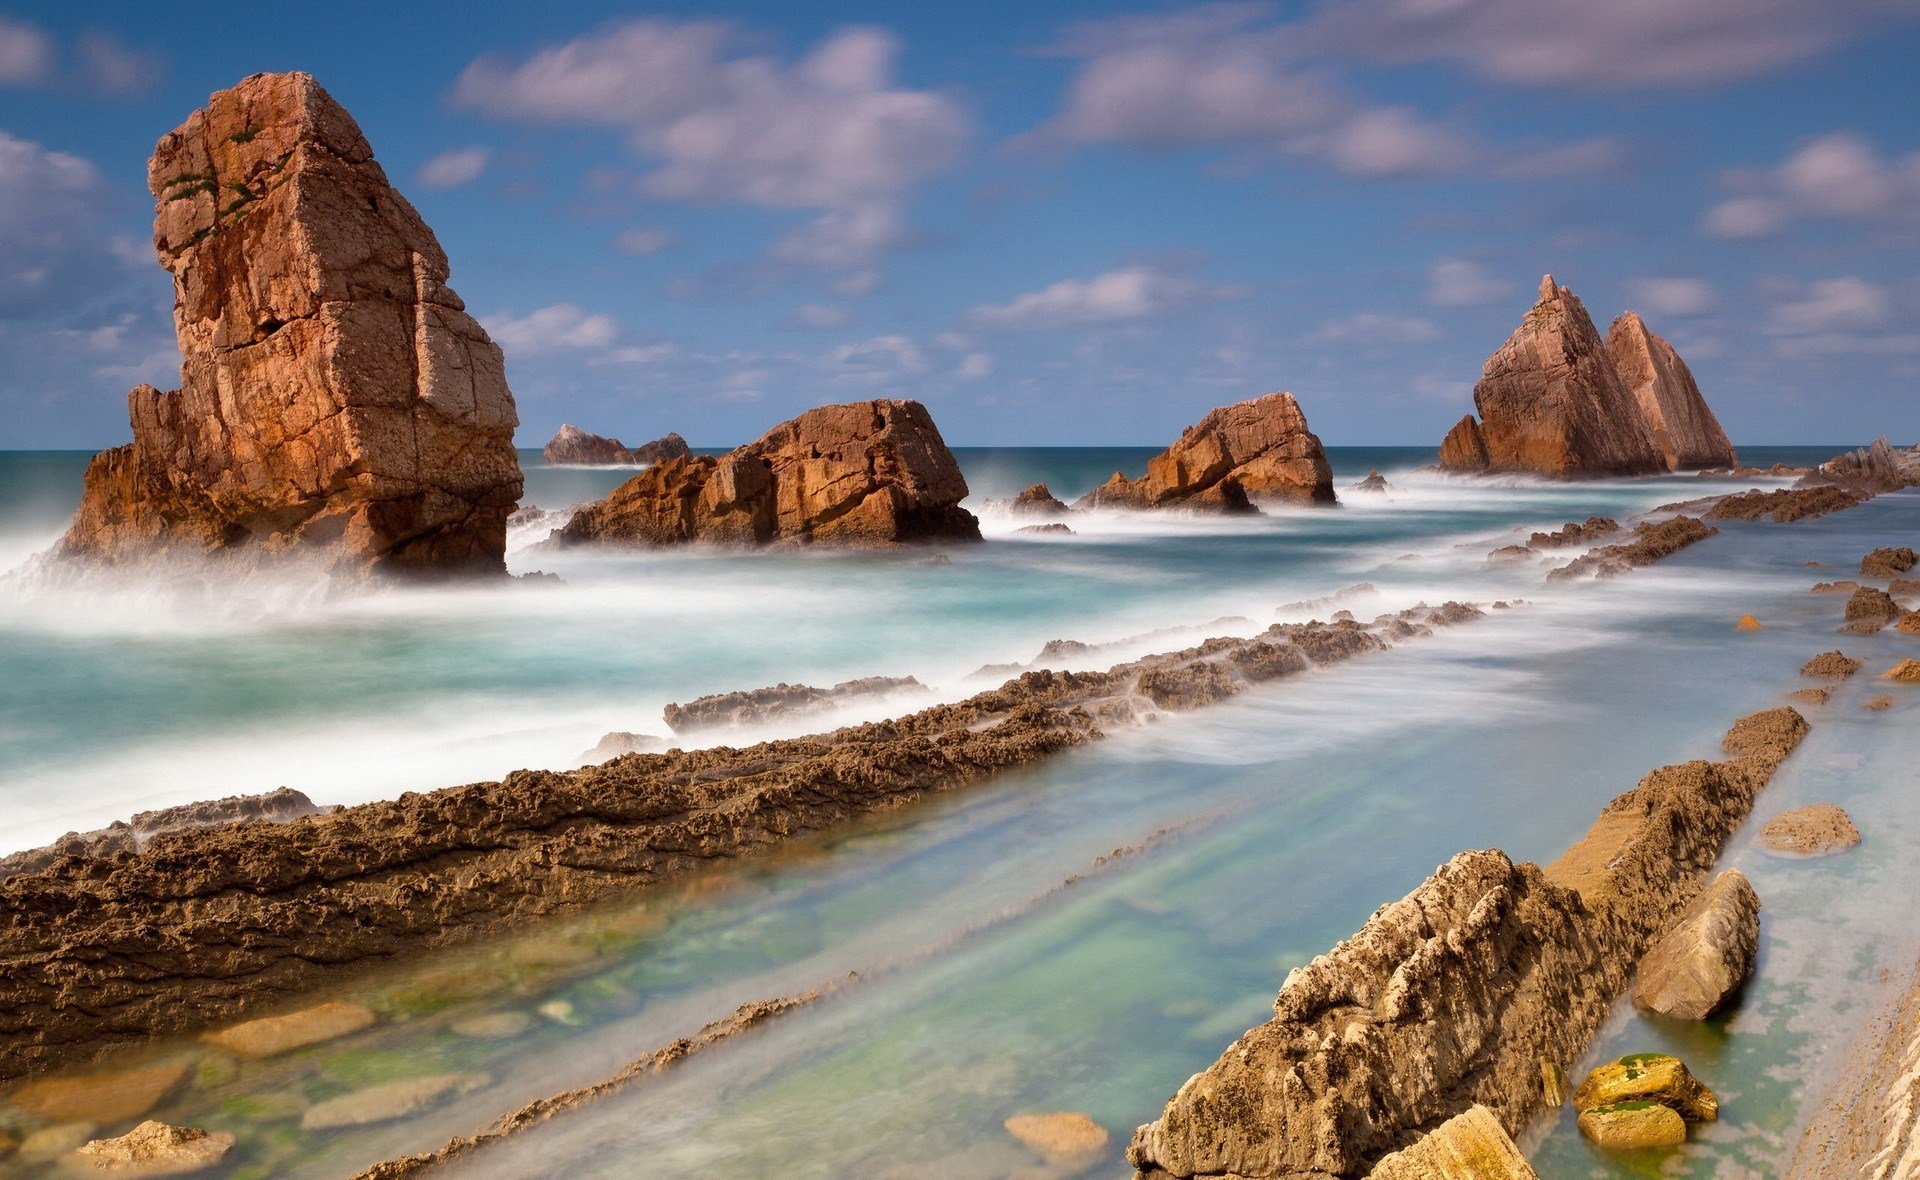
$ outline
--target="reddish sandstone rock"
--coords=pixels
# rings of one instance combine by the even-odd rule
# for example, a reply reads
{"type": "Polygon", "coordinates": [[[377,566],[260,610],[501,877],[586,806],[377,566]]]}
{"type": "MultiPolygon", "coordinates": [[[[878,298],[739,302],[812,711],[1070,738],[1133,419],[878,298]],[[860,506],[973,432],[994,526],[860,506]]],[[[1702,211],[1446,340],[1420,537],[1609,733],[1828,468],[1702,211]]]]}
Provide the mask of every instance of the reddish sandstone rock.
{"type": "Polygon", "coordinates": [[[1012,514],[1047,517],[1067,515],[1071,511],[1068,506],[1052,494],[1045,483],[1029,486],[1010,502],[1008,509],[1012,514]]]}
{"type": "Polygon", "coordinates": [[[1440,467],[1451,470],[1479,471],[1490,467],[1490,458],[1477,420],[1470,414],[1465,416],[1449,431],[1440,448],[1440,467]]]}
{"type": "Polygon", "coordinates": [[[1651,431],[1652,441],[1671,471],[1733,465],[1739,462],[1734,448],[1700,392],[1688,367],[1666,340],[1650,330],[1638,314],[1629,310],[1614,320],[1606,340],[1606,350],[1627,387],[1633,392],[1651,431]]]}
{"type": "Polygon", "coordinates": [[[1863,557],[1860,564],[1860,571],[1863,576],[1889,579],[1913,569],[1918,559],[1913,547],[1879,547],[1863,557]]]}
{"type": "Polygon", "coordinates": [[[159,260],[174,275],[176,331],[184,362],[178,391],[139,387],[129,396],[134,443],[98,454],[88,469],[83,503],[57,552],[63,558],[111,566],[134,565],[161,555],[215,553],[248,559],[301,554],[320,559],[337,577],[503,573],[506,521],[523,487],[512,437],[517,418],[498,349],[447,285],[448,259],[415,209],[392,188],[353,119],[306,73],[258,74],[223,92],[160,141],[149,167],[159,260]]]}
{"type": "Polygon", "coordinates": [[[569,424],[564,424],[543,449],[543,457],[550,464],[585,465],[618,465],[660,462],[669,458],[687,458],[693,453],[681,435],[671,432],[662,438],[629,449],[618,439],[596,435],[569,424]]]}
{"type": "Polygon", "coordinates": [[[1184,507],[1230,512],[1254,511],[1252,500],[1270,499],[1329,505],[1335,502],[1331,471],[1320,441],[1311,431],[1293,394],[1281,392],[1214,409],[1185,431],[1173,445],[1150,461],[1146,475],[1134,481],[1119,473],[1081,499],[1077,507],[1184,507]]]}
{"type": "Polygon", "coordinates": [[[978,521],[958,504],[969,492],[958,466],[927,411],[916,401],[877,400],[816,408],[772,430],[760,440],[719,457],[697,456],[664,460],[628,480],[604,500],[583,508],[554,536],[563,544],[664,545],[691,542],[762,544],[774,542],[870,545],[917,541],[979,539],[978,521]]]}

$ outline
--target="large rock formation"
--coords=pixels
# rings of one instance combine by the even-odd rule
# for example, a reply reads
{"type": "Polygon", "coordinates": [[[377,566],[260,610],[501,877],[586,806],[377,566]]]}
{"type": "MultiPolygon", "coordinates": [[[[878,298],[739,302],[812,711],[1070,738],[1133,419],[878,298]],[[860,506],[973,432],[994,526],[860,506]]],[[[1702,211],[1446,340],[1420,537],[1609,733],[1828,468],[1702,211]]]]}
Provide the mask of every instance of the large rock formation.
{"type": "Polygon", "coordinates": [[[1705,1020],[1726,1006],[1751,974],[1759,942],[1760,900],[1746,877],[1735,868],[1721,873],[1680,915],[1643,959],[1631,995],[1636,1007],[1678,1020],[1705,1020]]]}
{"type": "Polygon", "coordinates": [[[1608,342],[1602,340],[1581,301],[1549,275],[1543,278],[1538,300],[1511,337],[1487,362],[1474,394],[1479,421],[1469,416],[1457,424],[1442,443],[1441,466],[1451,470],[1537,473],[1555,477],[1646,474],[1687,466],[1733,462],[1733,452],[1678,354],[1631,312],[1619,319],[1608,342]]]}
{"type": "Polygon", "coordinates": [[[1666,340],[1650,330],[1638,313],[1629,310],[1614,320],[1606,340],[1606,350],[1627,387],[1633,392],[1650,429],[1653,443],[1671,471],[1733,465],[1738,462],[1736,451],[1701,394],[1688,366],[1666,340]]]}
{"type": "Polygon", "coordinates": [[[1150,461],[1145,477],[1132,481],[1120,473],[1079,500],[1076,507],[1186,507],[1233,512],[1254,511],[1251,501],[1267,499],[1323,504],[1335,503],[1331,471],[1320,441],[1309,429],[1304,415],[1292,393],[1280,392],[1212,410],[1198,422],[1187,428],[1173,445],[1150,461]]]}
{"type": "Polygon", "coordinates": [[[555,537],[562,544],[664,545],[689,542],[748,544],[786,542],[861,545],[934,540],[979,540],[978,521],[958,503],[969,493],[964,477],[926,409],[916,401],[877,400],[816,408],[777,427],[756,442],[718,457],[696,456],[662,461],[625,482],[604,500],[581,509],[555,537]]]}
{"type": "Polygon", "coordinates": [[[667,459],[691,457],[692,451],[685,441],[676,431],[636,448],[628,448],[618,439],[596,435],[569,424],[563,424],[543,449],[543,457],[549,464],[583,465],[620,465],[661,462],[667,459]]]}
{"type": "Polygon", "coordinates": [[[1820,465],[1811,480],[1830,481],[1869,492],[1893,491],[1920,483],[1920,446],[1896,449],[1883,434],[1868,446],[1841,455],[1820,465]]]}
{"type": "Polygon", "coordinates": [[[88,469],[83,503],[58,552],[66,558],[123,566],[166,554],[310,555],[338,575],[496,573],[504,571],[505,522],[523,487],[512,437],[517,418],[498,349],[447,285],[448,259],[413,207],[392,188],[353,119],[306,73],[256,75],[225,91],[160,141],[149,166],[149,184],[157,202],[155,243],[161,263],[174,275],[176,328],[183,361],[180,390],[138,387],[129,396],[134,442],[98,455],[88,469]]]}

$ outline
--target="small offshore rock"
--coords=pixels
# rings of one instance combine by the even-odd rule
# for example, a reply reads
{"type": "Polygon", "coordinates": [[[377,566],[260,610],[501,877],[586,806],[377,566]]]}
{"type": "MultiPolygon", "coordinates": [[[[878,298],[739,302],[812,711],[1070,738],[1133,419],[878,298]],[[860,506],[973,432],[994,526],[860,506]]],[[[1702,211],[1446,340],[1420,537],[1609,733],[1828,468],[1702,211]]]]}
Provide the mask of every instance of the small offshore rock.
{"type": "Polygon", "coordinates": [[[1525,563],[1535,559],[1536,553],[1525,545],[1513,544],[1493,550],[1488,555],[1490,563],[1496,565],[1511,565],[1525,563]]]}
{"type": "Polygon", "coordinates": [[[1920,683],[1920,660],[1908,658],[1902,661],[1882,674],[1882,679],[1900,683],[1920,683]]]}
{"type": "Polygon", "coordinates": [[[1862,558],[1859,569],[1863,576],[1889,579],[1912,570],[1920,559],[1912,547],[1878,547],[1862,558]]]}
{"type": "Polygon", "coordinates": [[[1369,1174],[1369,1180],[1537,1180],[1537,1176],[1493,1113],[1482,1105],[1476,1104],[1425,1135],[1409,1147],[1382,1158],[1369,1174]]]}
{"type": "Polygon", "coordinates": [[[1348,491],[1384,493],[1394,490],[1385,478],[1375,469],[1370,469],[1367,477],[1349,486],[1348,491]]]}
{"type": "Polygon", "coordinates": [[[1570,522],[1554,532],[1535,531],[1530,537],[1526,545],[1536,549],[1565,547],[1588,543],[1610,535],[1618,531],[1620,526],[1615,519],[1591,515],[1585,522],[1570,522]]]}
{"type": "Polygon", "coordinates": [[[1845,810],[1833,803],[1820,803],[1785,812],[1768,821],[1761,829],[1758,840],[1761,847],[1771,851],[1813,856],[1824,855],[1846,850],[1859,844],[1862,836],[1845,810]]]}
{"type": "Polygon", "coordinates": [[[1760,901],[1747,878],[1735,868],[1722,873],[1682,911],[1642,960],[1631,994],[1636,1007],[1659,1015],[1686,1020],[1705,1020],[1724,1008],[1751,975],[1759,940],[1760,901]]]}
{"type": "Polygon", "coordinates": [[[1758,631],[1763,629],[1763,625],[1752,614],[1742,615],[1735,625],[1735,629],[1741,631],[1758,631]]]}
{"type": "Polygon", "coordinates": [[[1873,711],[1883,711],[1891,708],[1893,704],[1893,697],[1886,695],[1880,695],[1872,698],[1863,703],[1862,708],[1873,711]]]}
{"type": "Polygon", "coordinates": [[[1679,1146],[1687,1140],[1687,1125],[1681,1115],[1669,1107],[1649,1100],[1631,1100],[1601,1105],[1580,1112],[1577,1119],[1578,1128],[1587,1138],[1603,1149],[1615,1151],[1641,1150],[1679,1146]]]}
{"type": "Polygon", "coordinates": [[[209,1133],[199,1128],[176,1126],[148,1119],[118,1138],[92,1140],[77,1150],[77,1156],[96,1171],[126,1173],[142,1176],[163,1176],[186,1175],[212,1168],[221,1162],[236,1141],[234,1135],[226,1132],[209,1133]]]}
{"type": "Polygon", "coordinates": [[[1809,705],[1825,705],[1830,701],[1831,690],[1823,688],[1809,688],[1794,691],[1787,694],[1788,700],[1809,705]]]}
{"type": "Polygon", "coordinates": [[[1886,592],[1870,587],[1861,587],[1853,592],[1847,603],[1844,614],[1845,623],[1839,630],[1844,633],[1857,634],[1873,634],[1889,623],[1896,621],[1904,612],[1886,592]]]}
{"type": "Polygon", "coordinates": [[[1858,672],[1862,665],[1859,661],[1851,658],[1836,650],[1815,656],[1804,664],[1801,669],[1802,675],[1821,677],[1846,678],[1858,672]]]}
{"type": "Polygon", "coordinates": [[[410,1116],[448,1099],[483,1088],[492,1081],[488,1074],[475,1072],[455,1072],[387,1083],[358,1090],[320,1103],[308,1109],[300,1121],[304,1130],[319,1130],[384,1122],[410,1116]]]}
{"type": "Polygon", "coordinates": [[[1070,1166],[1088,1163],[1104,1148],[1109,1138],[1109,1133],[1083,1112],[1053,1112],[1009,1117],[1003,1124],[1007,1131],[1050,1164],[1057,1166],[1070,1166]]]}
{"type": "Polygon", "coordinates": [[[251,1020],[206,1034],[203,1040],[245,1057],[256,1058],[272,1057],[314,1044],[355,1033],[373,1025],[378,1019],[373,1011],[359,1004],[333,1001],[288,1014],[251,1020]]]}
{"type": "Polygon", "coordinates": [[[1064,523],[1051,523],[1023,526],[1014,531],[1019,534],[1044,535],[1075,535],[1073,529],[1064,523]]]}
{"type": "Polygon", "coordinates": [[[1175,443],[1148,462],[1146,475],[1134,480],[1119,472],[1076,502],[1076,507],[1162,508],[1175,507],[1227,513],[1255,513],[1254,500],[1271,499],[1330,505],[1335,503],[1330,467],[1319,439],[1312,433],[1294,395],[1280,392],[1214,409],[1186,429],[1175,443]]]}
{"type": "Polygon", "coordinates": [[[134,1069],[36,1080],[11,1093],[9,1103],[39,1118],[61,1122],[121,1122],[144,1115],[174,1088],[186,1071],[186,1065],[175,1063],[134,1069]]]}
{"type": "Polygon", "coordinates": [[[1041,483],[1027,487],[1007,505],[1010,512],[1016,515],[1051,517],[1068,515],[1071,510],[1051,493],[1047,484],[1041,483]]]}
{"type": "Polygon", "coordinates": [[[1860,583],[1852,580],[1840,580],[1838,581],[1816,583],[1812,588],[1811,592],[1817,594],[1851,594],[1860,589],[1860,583]]]}
{"type": "Polygon", "coordinates": [[[1718,1116],[1718,1099],[1711,1090],[1691,1074],[1683,1062],[1671,1055],[1656,1053],[1642,1053],[1625,1056],[1594,1068],[1575,1092],[1573,1100],[1576,1109],[1585,1112],[1595,1107],[1645,1100],[1672,1108],[1689,1122],[1713,1121],[1718,1116]]]}

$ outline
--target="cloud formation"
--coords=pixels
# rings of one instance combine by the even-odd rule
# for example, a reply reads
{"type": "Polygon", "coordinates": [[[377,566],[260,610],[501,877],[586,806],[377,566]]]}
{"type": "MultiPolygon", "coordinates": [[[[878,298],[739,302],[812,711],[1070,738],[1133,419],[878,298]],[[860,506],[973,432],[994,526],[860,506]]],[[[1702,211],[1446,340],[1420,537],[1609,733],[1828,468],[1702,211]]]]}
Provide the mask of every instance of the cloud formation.
{"type": "Polygon", "coordinates": [[[1460,259],[1446,259],[1435,263],[1429,273],[1427,300],[1431,305],[1445,307],[1464,307],[1491,304],[1504,299],[1516,289],[1514,283],[1491,275],[1478,263],[1460,259]]]}
{"type": "Polygon", "coordinates": [[[1684,277],[1645,277],[1628,283],[1630,295],[1640,307],[1657,314],[1676,316],[1696,316],[1712,311],[1719,305],[1718,296],[1710,284],[1701,279],[1684,277]]]}
{"type": "Polygon", "coordinates": [[[491,154],[488,149],[481,147],[469,147],[444,152],[427,161],[419,170],[417,177],[420,184],[433,188],[450,188],[466,184],[476,179],[484,172],[491,154]]]}
{"type": "Polygon", "coordinates": [[[1241,288],[1207,283],[1193,276],[1157,266],[1142,264],[1112,270],[1087,278],[1068,278],[1002,303],[979,304],[960,317],[967,326],[993,330],[1039,330],[1114,323],[1158,316],[1208,301],[1237,297],[1245,292],[1241,288]]]}
{"type": "Polygon", "coordinates": [[[1740,170],[1727,174],[1727,184],[1741,193],[1710,208],[1703,224],[1709,233],[1722,238],[1759,238],[1773,235],[1798,218],[1861,219],[1902,216],[1913,218],[1920,203],[1920,151],[1890,158],[1862,136],[1843,130],[1808,139],[1776,167],[1758,172],[1740,170]]]}
{"type": "Polygon", "coordinates": [[[621,325],[609,315],[589,312],[573,303],[558,303],[521,315],[503,313],[481,319],[482,325],[508,355],[549,353],[567,350],[595,350],[610,347],[621,334],[621,325]]]}

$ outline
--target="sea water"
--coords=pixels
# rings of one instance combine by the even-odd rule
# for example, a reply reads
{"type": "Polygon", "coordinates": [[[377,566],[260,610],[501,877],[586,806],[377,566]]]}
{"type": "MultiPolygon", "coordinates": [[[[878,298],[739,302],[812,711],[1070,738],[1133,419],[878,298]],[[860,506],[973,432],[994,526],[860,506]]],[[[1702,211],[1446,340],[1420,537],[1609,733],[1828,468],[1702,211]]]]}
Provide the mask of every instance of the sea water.
{"type": "MultiPolygon", "coordinates": [[[[1334,452],[1341,485],[1378,466],[1398,491],[1244,520],[1114,515],[1073,519],[1074,536],[1016,536],[1021,521],[984,513],[989,544],[928,553],[558,554],[521,540],[509,564],[559,572],[567,585],[386,595],[370,600],[278,600],[260,593],[51,601],[19,588],[0,607],[6,834],[15,847],[145,807],[285,784],[340,803],[573,760],[606,729],[654,730],[664,701],[767,683],[913,673],[940,699],[976,690],[979,665],[1030,659],[1049,638],[1104,641],[1237,615],[1241,633],[1331,608],[1281,608],[1362,581],[1377,589],[1346,604],[1361,615],[1449,598],[1529,600],[1390,652],[1295,678],[641,899],[633,911],[571,921],[344,987],[384,1016],[375,1030],[271,1062],[239,1064],[181,1043],[152,1050],[195,1060],[196,1074],[153,1115],[239,1135],[230,1174],[339,1176],[384,1157],[433,1147],[537,1096],[593,1081],[746,1002],[841,982],[828,997],[457,1167],[477,1175],[1001,1176],[1038,1162],[1002,1126],[1012,1114],[1082,1110],[1111,1134],[1097,1173],[1119,1174],[1126,1135],[1269,1009],[1286,971],[1331,946],[1457,851],[1480,846],[1549,859],[1653,765],[1709,755],[1734,717],[1780,701],[1805,657],[1834,645],[1839,602],[1805,590],[1920,523],[1920,498],[1907,493],[1802,525],[1739,524],[1664,563],[1608,583],[1546,589],[1541,565],[1490,567],[1487,549],[1595,512],[1615,516],[1736,485],[1690,477],[1568,485],[1452,480],[1418,470],[1430,452],[1334,452]],[[453,1070],[486,1075],[488,1085],[408,1118],[338,1131],[301,1131],[301,1110],[359,1086],[453,1070]],[[507,1013],[526,1025],[499,1040],[464,1034],[462,1020],[507,1013]],[[1747,612],[1767,629],[1732,632],[1747,612]]],[[[1680,1157],[1603,1161],[1561,1130],[1544,1144],[1550,1173],[1769,1174],[1791,1149],[1817,1062],[1866,1000],[1820,965],[1840,953],[1854,982],[1914,959],[1908,935],[1848,877],[1878,862],[1862,859],[1747,867],[1767,904],[1768,944],[1751,1006],[1706,1034],[1752,1047],[1690,1053],[1730,1102],[1722,1123],[1680,1157]]],[[[1834,775],[1905,823],[1912,702],[1869,714],[1841,695],[1763,801],[1835,796],[1834,775]]],[[[1065,499],[1151,452],[961,452],[978,500],[1046,479],[1065,499]]],[[[555,508],[605,489],[621,473],[531,468],[528,500],[555,508]]],[[[1604,1052],[1700,1032],[1644,1029],[1623,1017],[1604,1052]]],[[[1847,640],[1847,648],[1890,664],[1899,639],[1847,640]]],[[[60,497],[45,497],[41,536],[58,530],[60,497]]]]}

